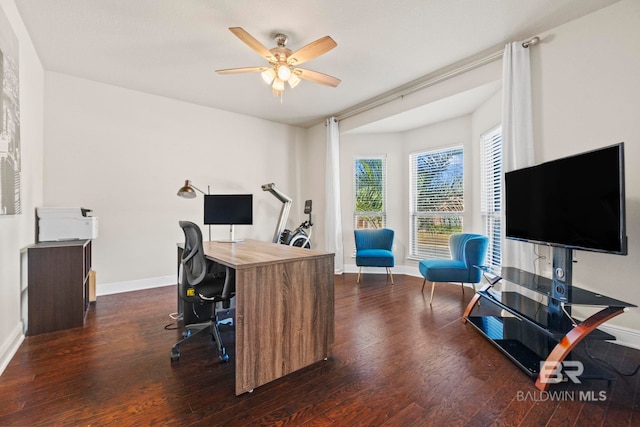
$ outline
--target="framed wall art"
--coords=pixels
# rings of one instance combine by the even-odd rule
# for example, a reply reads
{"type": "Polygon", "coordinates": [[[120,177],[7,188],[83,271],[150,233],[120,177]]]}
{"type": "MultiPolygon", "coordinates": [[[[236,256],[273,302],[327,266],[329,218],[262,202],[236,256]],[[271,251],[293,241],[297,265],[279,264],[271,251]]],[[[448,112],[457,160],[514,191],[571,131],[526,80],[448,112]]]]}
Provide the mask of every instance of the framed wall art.
{"type": "Polygon", "coordinates": [[[19,46],[17,38],[1,7],[0,9],[0,74],[2,82],[2,88],[0,99],[0,215],[13,215],[21,213],[21,166],[20,143],[19,75],[19,57],[18,52],[19,46]]]}

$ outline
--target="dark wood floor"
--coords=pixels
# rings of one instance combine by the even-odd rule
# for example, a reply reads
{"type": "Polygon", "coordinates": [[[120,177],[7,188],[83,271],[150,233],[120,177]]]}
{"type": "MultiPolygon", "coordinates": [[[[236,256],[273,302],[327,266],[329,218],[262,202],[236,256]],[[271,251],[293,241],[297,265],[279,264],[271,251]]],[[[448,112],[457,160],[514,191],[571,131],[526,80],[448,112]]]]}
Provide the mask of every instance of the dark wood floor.
{"type": "MultiPolygon", "coordinates": [[[[27,338],[0,379],[0,426],[27,425],[117,425],[236,426],[247,425],[428,426],[473,425],[544,426],[623,426],[640,425],[639,375],[617,378],[610,387],[603,381],[557,386],[556,391],[588,390],[605,392],[606,400],[593,402],[567,399],[551,398],[540,393],[531,380],[471,327],[460,322],[461,314],[472,293],[469,287],[463,297],[457,285],[438,285],[432,309],[420,291],[420,279],[397,275],[394,286],[389,285],[384,275],[365,275],[361,285],[355,285],[355,274],[336,278],[336,339],[333,357],[237,397],[234,393],[234,363],[219,364],[213,341],[206,337],[183,347],[181,361],[171,365],[169,351],[181,331],[164,329],[176,307],[175,286],[101,297],[88,313],[86,327],[27,338]]],[[[628,372],[640,362],[640,351],[605,343],[591,344],[592,352],[628,372]]],[[[233,362],[233,329],[222,330],[233,362]]]]}

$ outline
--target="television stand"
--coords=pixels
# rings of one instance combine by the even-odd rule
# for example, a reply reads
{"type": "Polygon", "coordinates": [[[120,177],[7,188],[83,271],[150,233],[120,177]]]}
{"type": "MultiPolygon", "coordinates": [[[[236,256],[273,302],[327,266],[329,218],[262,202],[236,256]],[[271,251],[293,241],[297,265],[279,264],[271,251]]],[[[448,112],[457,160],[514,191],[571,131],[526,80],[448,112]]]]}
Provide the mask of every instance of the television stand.
{"type": "MultiPolygon", "coordinates": [[[[473,326],[518,366],[536,380],[535,386],[544,392],[551,385],[565,380],[586,379],[603,379],[609,381],[614,379],[612,375],[587,361],[578,359],[572,352],[576,345],[585,339],[616,340],[614,336],[596,328],[634,305],[563,283],[556,278],[551,279],[510,267],[504,267],[501,272],[501,277],[491,281],[476,293],[465,310],[462,321],[473,326]],[[571,305],[597,306],[602,309],[582,321],[578,321],[570,316],[571,305]]],[[[571,263],[571,251],[557,255],[571,263]]],[[[568,271],[559,272],[561,276],[571,278],[571,268],[569,263],[568,271]]]]}

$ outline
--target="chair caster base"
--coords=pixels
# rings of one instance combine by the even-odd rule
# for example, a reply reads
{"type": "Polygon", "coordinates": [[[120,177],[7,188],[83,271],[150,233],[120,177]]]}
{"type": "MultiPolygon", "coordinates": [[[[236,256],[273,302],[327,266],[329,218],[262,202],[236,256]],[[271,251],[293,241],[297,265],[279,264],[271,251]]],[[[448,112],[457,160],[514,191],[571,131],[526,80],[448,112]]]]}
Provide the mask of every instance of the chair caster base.
{"type": "Polygon", "coordinates": [[[172,362],[178,361],[180,358],[180,352],[176,349],[172,349],[170,357],[172,362]]]}
{"type": "Polygon", "coordinates": [[[221,363],[225,363],[229,361],[229,357],[228,354],[225,353],[225,354],[219,356],[221,363]]]}

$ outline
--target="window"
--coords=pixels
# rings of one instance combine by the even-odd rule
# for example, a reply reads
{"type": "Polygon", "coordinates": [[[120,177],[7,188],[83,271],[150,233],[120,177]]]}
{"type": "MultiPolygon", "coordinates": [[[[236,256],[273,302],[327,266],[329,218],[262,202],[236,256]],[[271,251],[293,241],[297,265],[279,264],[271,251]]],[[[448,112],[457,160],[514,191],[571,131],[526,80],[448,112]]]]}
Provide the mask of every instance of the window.
{"type": "Polygon", "coordinates": [[[492,273],[499,274],[501,266],[501,221],[502,205],[501,201],[502,193],[502,140],[501,127],[497,127],[481,135],[481,211],[483,227],[483,234],[489,237],[489,243],[486,262],[492,273]]]}
{"type": "Polygon", "coordinates": [[[463,199],[463,150],[461,146],[446,149],[410,154],[410,183],[411,187],[410,202],[410,257],[419,259],[428,258],[449,258],[448,240],[451,234],[461,232],[464,208],[463,199]]]}
{"type": "Polygon", "coordinates": [[[375,228],[383,228],[386,224],[386,158],[383,156],[375,157],[357,157],[354,161],[354,229],[375,228]]]}

